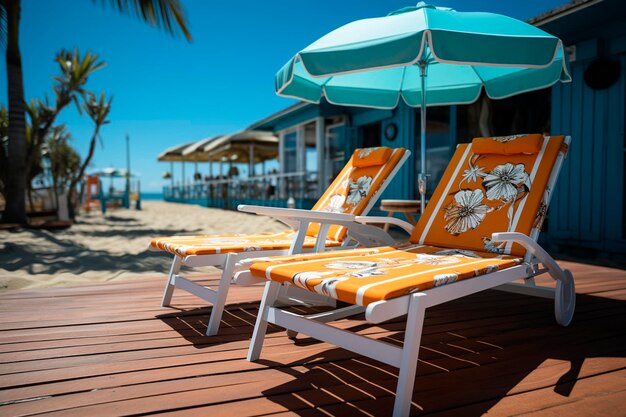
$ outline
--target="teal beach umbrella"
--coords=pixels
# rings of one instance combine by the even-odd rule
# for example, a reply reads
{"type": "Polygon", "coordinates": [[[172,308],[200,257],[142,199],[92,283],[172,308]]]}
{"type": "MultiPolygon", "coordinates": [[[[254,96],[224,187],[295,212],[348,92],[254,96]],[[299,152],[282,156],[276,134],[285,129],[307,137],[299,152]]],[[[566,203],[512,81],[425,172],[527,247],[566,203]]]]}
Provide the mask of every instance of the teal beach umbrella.
{"type": "Polygon", "coordinates": [[[527,23],[502,15],[479,12],[458,12],[450,9],[420,3],[414,7],[403,8],[384,17],[359,20],[343,26],[324,36],[299,52],[285,64],[275,76],[276,94],[318,104],[323,97],[332,104],[388,109],[396,108],[401,99],[410,106],[421,108],[421,169],[419,180],[422,208],[424,209],[426,189],[426,107],[431,106],[467,104],[477,101],[483,89],[490,98],[500,99],[524,92],[545,88],[559,82],[571,82],[567,66],[567,59],[561,40],[527,23]]]}

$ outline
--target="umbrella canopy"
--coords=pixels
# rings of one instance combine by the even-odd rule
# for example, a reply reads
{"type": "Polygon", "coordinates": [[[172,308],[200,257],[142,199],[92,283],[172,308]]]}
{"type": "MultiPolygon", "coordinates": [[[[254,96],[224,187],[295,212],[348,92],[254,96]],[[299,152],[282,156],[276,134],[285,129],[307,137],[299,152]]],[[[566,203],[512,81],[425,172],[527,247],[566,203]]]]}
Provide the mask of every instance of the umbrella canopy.
{"type": "Polygon", "coordinates": [[[499,99],[523,92],[548,87],[559,81],[570,81],[562,43],[559,39],[529,24],[506,16],[489,13],[462,12],[421,4],[399,10],[385,17],[360,20],[347,24],[324,36],[295,55],[275,76],[277,94],[318,103],[323,96],[331,103],[335,104],[390,109],[396,107],[400,98],[413,107],[421,107],[420,66],[427,66],[426,105],[468,104],[476,101],[483,87],[490,98],[499,99]]]}
{"type": "Polygon", "coordinates": [[[275,86],[278,94],[317,103],[324,97],[333,104],[389,109],[396,108],[401,98],[411,107],[421,107],[421,156],[420,191],[424,208],[426,185],[425,135],[426,107],[430,105],[468,104],[477,100],[483,87],[490,98],[503,98],[519,93],[548,87],[559,81],[571,81],[562,42],[557,38],[529,24],[506,16],[489,13],[457,12],[451,9],[419,3],[416,7],[403,8],[384,17],[360,20],[347,24],[324,36],[298,53],[275,76],[275,86]]]}
{"type": "Polygon", "coordinates": [[[182,150],[181,154],[185,161],[196,162],[209,162],[208,154],[203,150],[208,144],[217,139],[222,137],[224,135],[217,135],[215,136],[209,137],[196,142],[190,146],[188,146],[182,150]]]}
{"type": "MultiPolygon", "coordinates": [[[[118,178],[127,178],[129,177],[127,169],[122,169],[118,168],[108,167],[91,172],[89,175],[101,177],[118,178]]],[[[134,178],[135,174],[132,174],[130,176],[134,178]]]]}
{"type": "Polygon", "coordinates": [[[183,152],[185,149],[195,144],[197,142],[188,142],[190,143],[181,144],[171,147],[162,152],[158,157],[158,161],[163,162],[170,162],[193,161],[189,159],[185,159],[183,152]]]}
{"type": "Polygon", "coordinates": [[[239,163],[259,163],[267,160],[276,159],[279,152],[277,144],[273,146],[261,145],[255,145],[253,149],[253,153],[251,156],[250,147],[246,148],[229,143],[215,149],[211,152],[210,156],[213,161],[219,161],[228,160],[239,163]]]}
{"type": "Polygon", "coordinates": [[[275,159],[278,155],[278,138],[271,132],[261,131],[246,130],[223,136],[211,141],[201,148],[209,161],[222,161],[224,157],[228,160],[240,163],[256,163],[271,159],[275,159]]]}

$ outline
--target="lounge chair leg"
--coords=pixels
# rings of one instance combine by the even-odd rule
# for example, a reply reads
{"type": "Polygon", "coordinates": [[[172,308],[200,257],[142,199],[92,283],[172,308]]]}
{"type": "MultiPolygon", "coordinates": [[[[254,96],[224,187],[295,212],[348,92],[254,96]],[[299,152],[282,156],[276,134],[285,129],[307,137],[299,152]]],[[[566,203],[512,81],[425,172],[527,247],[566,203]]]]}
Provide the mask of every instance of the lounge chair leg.
{"type": "Polygon", "coordinates": [[[568,326],[571,322],[574,314],[576,301],[575,283],[571,271],[565,269],[562,274],[561,279],[557,280],[555,298],[555,316],[557,323],[563,326],[568,326]]]}
{"type": "Polygon", "coordinates": [[[575,308],[576,297],[574,280],[571,271],[562,269],[557,263],[547,252],[528,236],[515,232],[505,232],[503,233],[494,233],[492,236],[492,241],[510,241],[518,243],[523,246],[543,264],[552,278],[556,281],[555,304],[555,316],[557,323],[563,326],[568,326],[572,320],[575,308]]]}
{"type": "Polygon", "coordinates": [[[427,295],[423,293],[417,293],[412,295],[409,306],[405,335],[397,387],[393,413],[393,417],[409,416],[419,352],[425,312],[425,305],[422,298],[427,295]]]}
{"type": "Polygon", "coordinates": [[[161,306],[164,307],[170,306],[171,299],[175,288],[175,286],[173,282],[175,278],[173,277],[179,272],[182,265],[182,258],[174,254],[174,257],[167,279],[162,300],[161,306]]]}
{"type": "Polygon", "coordinates": [[[263,344],[268,324],[267,317],[270,307],[272,307],[278,296],[280,285],[279,283],[272,281],[268,281],[265,286],[264,292],[251,341],[247,357],[248,361],[255,361],[259,359],[263,344]]]}
{"type": "Polygon", "coordinates": [[[221,321],[227,296],[233,275],[236,260],[233,256],[229,254],[226,259],[223,270],[216,293],[216,299],[213,305],[206,333],[207,336],[212,336],[217,334],[219,330],[219,326],[221,321]]]}

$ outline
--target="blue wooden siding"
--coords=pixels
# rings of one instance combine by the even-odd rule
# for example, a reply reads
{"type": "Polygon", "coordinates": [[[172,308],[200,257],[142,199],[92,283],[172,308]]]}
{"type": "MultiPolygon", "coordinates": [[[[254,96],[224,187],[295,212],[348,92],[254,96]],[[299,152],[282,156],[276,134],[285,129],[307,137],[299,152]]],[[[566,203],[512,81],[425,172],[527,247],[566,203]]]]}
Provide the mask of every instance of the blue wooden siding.
{"type": "Polygon", "coordinates": [[[352,116],[352,125],[357,127],[377,122],[381,122],[388,119],[393,118],[394,112],[390,110],[386,110],[370,109],[371,110],[360,111],[352,116]]]}
{"type": "Polygon", "coordinates": [[[584,72],[590,60],[578,61],[571,64],[572,83],[553,86],[552,94],[552,112],[551,129],[553,134],[563,134],[572,136],[572,143],[555,190],[549,218],[549,233],[551,240],[557,243],[586,247],[608,252],[623,252],[626,248],[622,234],[624,217],[624,126],[626,81],[626,59],[623,55],[615,58],[620,60],[621,72],[619,80],[607,90],[593,90],[586,85],[583,78],[584,72]]]}
{"type": "Polygon", "coordinates": [[[272,128],[276,132],[283,130],[304,122],[309,121],[314,119],[320,115],[320,106],[310,105],[312,106],[307,106],[276,121],[272,128]]]}

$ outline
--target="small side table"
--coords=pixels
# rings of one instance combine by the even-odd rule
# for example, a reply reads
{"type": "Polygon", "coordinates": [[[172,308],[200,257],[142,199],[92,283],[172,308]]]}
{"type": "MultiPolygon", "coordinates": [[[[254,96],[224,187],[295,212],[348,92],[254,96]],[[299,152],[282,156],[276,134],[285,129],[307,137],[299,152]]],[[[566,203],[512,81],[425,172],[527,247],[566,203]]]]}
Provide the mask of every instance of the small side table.
{"type": "MultiPolygon", "coordinates": [[[[403,213],[406,218],[411,224],[415,225],[417,222],[414,216],[414,214],[420,213],[421,209],[421,200],[395,200],[387,199],[385,200],[381,200],[380,206],[380,210],[389,212],[388,217],[392,217],[397,212],[403,213]]],[[[389,224],[385,224],[384,230],[388,232],[389,224]]]]}

